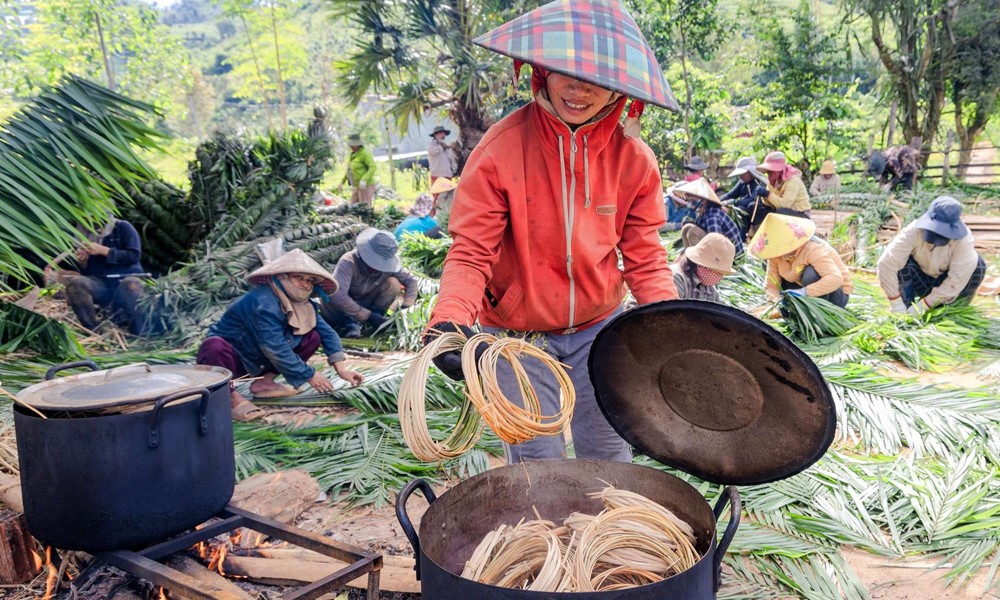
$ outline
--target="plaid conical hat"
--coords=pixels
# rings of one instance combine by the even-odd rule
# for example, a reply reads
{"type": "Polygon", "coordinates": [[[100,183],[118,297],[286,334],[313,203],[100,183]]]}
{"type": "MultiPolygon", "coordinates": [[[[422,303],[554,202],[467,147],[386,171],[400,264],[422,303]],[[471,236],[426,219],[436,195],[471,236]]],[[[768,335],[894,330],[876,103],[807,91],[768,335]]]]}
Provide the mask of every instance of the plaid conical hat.
{"type": "Polygon", "coordinates": [[[259,268],[248,275],[247,281],[253,285],[262,285],[267,284],[272,276],[280,274],[301,273],[317,276],[324,279],[320,285],[326,292],[331,294],[337,292],[338,284],[333,275],[300,249],[293,249],[276,259],[259,268]]]}
{"type": "Polygon", "coordinates": [[[678,112],[680,108],[649,45],[633,19],[619,0],[556,0],[523,15],[475,39],[474,43],[488,49],[521,61],[588,82],[613,91],[678,112]]]}

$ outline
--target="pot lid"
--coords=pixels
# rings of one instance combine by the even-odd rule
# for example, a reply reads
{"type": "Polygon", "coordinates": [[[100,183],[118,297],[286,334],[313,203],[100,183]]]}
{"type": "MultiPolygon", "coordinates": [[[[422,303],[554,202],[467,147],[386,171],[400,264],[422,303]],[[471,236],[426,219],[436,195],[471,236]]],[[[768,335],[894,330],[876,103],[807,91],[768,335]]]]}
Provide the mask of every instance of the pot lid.
{"type": "Polygon", "coordinates": [[[203,365],[178,364],[168,365],[149,365],[141,363],[105,370],[101,370],[51,379],[22,390],[17,396],[20,401],[37,409],[63,411],[90,410],[150,402],[167,395],[190,389],[213,388],[228,381],[232,373],[225,368],[203,365]]]}
{"type": "Polygon", "coordinates": [[[624,439],[658,461],[714,483],[735,484],[760,484],[786,478],[807,468],[823,455],[833,440],[836,416],[832,395],[815,363],[789,339],[755,317],[725,305],[702,301],[672,300],[637,308],[615,318],[598,333],[589,355],[589,369],[599,406],[610,423],[624,439]]]}

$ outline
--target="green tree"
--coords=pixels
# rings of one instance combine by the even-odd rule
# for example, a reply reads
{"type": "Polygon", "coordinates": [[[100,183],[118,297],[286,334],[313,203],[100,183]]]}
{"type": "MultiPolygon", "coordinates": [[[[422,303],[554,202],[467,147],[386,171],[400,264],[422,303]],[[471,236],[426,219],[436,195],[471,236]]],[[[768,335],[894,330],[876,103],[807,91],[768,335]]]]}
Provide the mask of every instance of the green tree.
{"type": "Polygon", "coordinates": [[[664,69],[676,60],[680,62],[680,78],[683,85],[683,127],[687,139],[686,158],[691,158],[698,145],[696,128],[692,123],[695,100],[694,86],[696,82],[689,64],[694,56],[708,62],[735,28],[722,18],[718,10],[718,0],[627,0],[632,12],[655,52],[664,69]]]}
{"type": "MultiPolygon", "coordinates": [[[[17,30],[21,42],[13,48],[21,54],[12,72],[6,74],[4,85],[21,97],[34,95],[44,86],[53,84],[66,74],[74,74],[97,81],[122,94],[152,102],[166,112],[184,112],[185,106],[181,92],[185,85],[188,72],[188,55],[179,40],[157,23],[157,12],[144,3],[113,0],[39,0],[30,4],[34,11],[24,26],[17,30]]],[[[6,54],[8,49],[0,47],[0,53],[6,54]]]]}
{"type": "Polygon", "coordinates": [[[761,44],[758,62],[762,70],[757,76],[757,91],[754,107],[763,120],[772,124],[771,132],[779,149],[797,151],[801,157],[800,165],[806,169],[825,158],[829,148],[819,145],[820,136],[829,136],[855,114],[848,99],[853,92],[850,67],[840,45],[838,32],[826,32],[812,19],[807,1],[802,3],[794,15],[792,29],[788,33],[775,18],[758,20],[758,34],[761,44]]]}
{"type": "MultiPolygon", "coordinates": [[[[953,38],[954,21],[961,2],[957,0],[843,0],[843,4],[851,16],[862,18],[870,26],[871,38],[881,61],[889,76],[891,95],[899,104],[898,118],[907,141],[920,136],[925,150],[929,148],[938,130],[945,102],[948,69],[954,49],[953,38]]],[[[922,153],[922,160],[926,162],[927,151],[922,153]]]]}
{"type": "MultiPolygon", "coordinates": [[[[970,0],[960,7],[953,26],[955,47],[951,63],[950,93],[954,108],[954,124],[960,144],[959,163],[966,166],[970,162],[973,148],[978,138],[984,131],[991,117],[996,114],[1000,95],[1000,0],[970,0]]],[[[964,167],[959,171],[964,174],[964,167]]]]}
{"type": "Polygon", "coordinates": [[[445,110],[460,129],[459,139],[466,155],[479,141],[496,117],[490,106],[497,105],[510,86],[511,63],[495,54],[475,47],[471,40],[495,26],[540,4],[536,0],[335,0],[328,0],[335,18],[346,18],[357,33],[358,49],[347,59],[336,63],[338,84],[349,103],[356,107],[369,94],[393,97],[388,109],[401,131],[407,130],[412,119],[419,123],[430,111],[445,110]]]}
{"type": "Polygon", "coordinates": [[[691,111],[686,124],[684,114],[678,114],[663,110],[647,110],[642,117],[643,139],[651,148],[662,164],[680,164],[693,153],[707,152],[722,149],[730,121],[730,98],[721,75],[710,73],[693,66],[686,68],[686,74],[680,64],[674,64],[664,73],[670,84],[687,80],[691,85],[691,95],[688,101],[691,111]]]}

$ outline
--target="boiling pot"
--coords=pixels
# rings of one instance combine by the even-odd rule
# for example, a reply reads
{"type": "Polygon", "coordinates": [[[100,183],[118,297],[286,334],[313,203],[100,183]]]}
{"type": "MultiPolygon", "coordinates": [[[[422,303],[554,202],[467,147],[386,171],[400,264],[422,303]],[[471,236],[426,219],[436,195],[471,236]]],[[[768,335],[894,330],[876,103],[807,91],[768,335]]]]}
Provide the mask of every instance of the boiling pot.
{"type": "MultiPolygon", "coordinates": [[[[424,480],[411,481],[397,496],[396,515],[414,549],[417,573],[426,600],[475,599],[595,598],[713,600],[720,586],[722,558],[738,527],[741,508],[736,487],[727,486],[713,510],[693,486],[674,476],[649,467],[600,461],[558,460],[529,462],[494,469],[468,479],[437,497],[424,480]],[[499,526],[537,517],[560,522],[574,511],[595,514],[602,508],[600,501],[585,496],[604,487],[606,483],[641,494],[667,508],[693,527],[701,559],[690,569],[656,583],[615,591],[579,593],[545,593],[503,588],[461,578],[462,568],[484,536],[499,526]],[[416,532],[408,515],[406,502],[419,489],[430,504],[416,532]],[[717,541],[717,524],[728,503],[731,515],[723,537],[717,541]]],[[[618,433],[641,452],[661,462],[717,484],[759,484],[782,479],[802,471],[821,457],[833,440],[836,418],[833,398],[817,366],[794,343],[767,324],[737,309],[709,302],[678,300],[649,305],[620,314],[601,330],[592,345],[588,365],[599,408],[618,433]]]]}
{"type": "Polygon", "coordinates": [[[85,361],[51,368],[46,375],[47,381],[23,390],[13,411],[25,516],[29,532],[43,543],[65,549],[94,551],[140,547],[184,531],[218,513],[231,499],[235,482],[235,463],[228,383],[232,375],[227,369],[197,365],[134,365],[100,372],[93,362],[85,361]],[[85,365],[93,372],[53,379],[58,370],[85,365]]]}

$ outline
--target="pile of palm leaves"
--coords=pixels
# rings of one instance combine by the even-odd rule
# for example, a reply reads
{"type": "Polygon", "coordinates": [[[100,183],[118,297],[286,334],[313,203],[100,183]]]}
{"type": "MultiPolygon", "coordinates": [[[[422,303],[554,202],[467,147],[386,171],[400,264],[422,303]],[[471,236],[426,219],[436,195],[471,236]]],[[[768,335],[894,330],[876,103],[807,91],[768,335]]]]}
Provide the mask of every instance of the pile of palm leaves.
{"type": "Polygon", "coordinates": [[[40,355],[56,359],[64,359],[84,356],[85,352],[81,345],[67,325],[25,308],[0,300],[0,354],[10,353],[29,348],[40,355]]]}
{"type": "Polygon", "coordinates": [[[439,278],[443,270],[444,262],[453,240],[447,236],[436,239],[430,238],[420,233],[410,233],[404,235],[400,244],[400,255],[407,268],[432,278],[439,278]]]}
{"type": "Polygon", "coordinates": [[[806,297],[800,297],[789,294],[783,294],[781,301],[784,311],[784,321],[792,336],[808,343],[817,343],[824,338],[841,336],[860,324],[861,320],[852,313],[822,298],[806,297]]]}
{"type": "MultiPolygon", "coordinates": [[[[352,389],[330,372],[331,379],[338,386],[332,395],[301,395],[294,398],[296,405],[336,405],[353,407],[358,413],[336,420],[321,416],[303,425],[270,426],[255,424],[238,424],[235,428],[238,473],[241,479],[255,472],[294,468],[306,470],[315,476],[324,490],[329,490],[334,498],[349,505],[370,504],[381,506],[414,477],[420,477],[434,481],[447,477],[468,477],[489,468],[488,455],[500,453],[500,443],[494,436],[484,435],[474,450],[458,459],[437,464],[428,464],[413,457],[402,438],[396,408],[396,399],[402,375],[409,362],[400,362],[379,373],[367,373],[365,385],[352,389]]],[[[428,379],[427,399],[429,427],[433,435],[442,436],[454,426],[463,400],[461,388],[454,382],[433,372],[428,379]]]]}
{"type": "MultiPolygon", "coordinates": [[[[135,153],[134,148],[155,148],[162,134],[143,124],[147,118],[158,114],[153,106],[124,97],[91,82],[72,76],[65,76],[56,87],[45,89],[37,98],[13,115],[0,130],[0,274],[30,283],[32,273],[40,273],[40,266],[77,243],[75,228],[80,223],[95,226],[113,206],[113,196],[126,194],[125,185],[155,178],[155,172],[135,153]]],[[[0,278],[0,288],[9,286],[4,278],[0,278]]]]}

